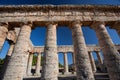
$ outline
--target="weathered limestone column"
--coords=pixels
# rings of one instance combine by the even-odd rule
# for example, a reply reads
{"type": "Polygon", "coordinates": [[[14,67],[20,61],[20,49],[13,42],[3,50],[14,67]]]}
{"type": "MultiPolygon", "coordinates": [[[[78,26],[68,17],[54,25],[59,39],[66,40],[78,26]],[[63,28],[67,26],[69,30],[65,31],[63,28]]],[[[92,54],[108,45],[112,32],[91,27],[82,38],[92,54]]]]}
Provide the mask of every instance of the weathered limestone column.
{"type": "Polygon", "coordinates": [[[74,47],[75,57],[76,71],[77,76],[77,80],[94,80],[94,77],[92,71],[91,65],[89,59],[89,58],[87,50],[85,43],[85,42],[82,31],[81,24],[80,22],[73,22],[71,26],[73,41],[74,47]]]}
{"type": "Polygon", "coordinates": [[[58,80],[58,59],[57,50],[56,35],[56,27],[57,25],[53,23],[49,23],[47,25],[49,26],[47,26],[46,41],[44,51],[44,64],[42,70],[43,71],[42,74],[42,80],[58,80]]]}
{"type": "Polygon", "coordinates": [[[68,62],[67,53],[66,52],[62,53],[64,54],[64,74],[68,74],[69,70],[68,72],[68,62]]]}
{"type": "Polygon", "coordinates": [[[36,69],[36,75],[40,75],[41,63],[41,53],[39,52],[37,56],[37,60],[36,69]]]}
{"type": "Polygon", "coordinates": [[[28,63],[27,68],[27,75],[30,76],[33,74],[31,72],[32,66],[33,54],[34,53],[29,53],[28,63]]]}
{"type": "Polygon", "coordinates": [[[105,64],[107,67],[108,72],[110,77],[110,80],[119,80],[120,78],[120,55],[116,49],[107,31],[105,27],[105,23],[103,22],[95,22],[95,24],[94,22],[92,26],[91,26],[95,31],[99,41],[99,43],[102,49],[104,57],[105,63],[105,64]]]}
{"type": "Polygon", "coordinates": [[[7,35],[7,39],[9,43],[10,47],[5,58],[3,67],[2,68],[1,74],[0,75],[2,79],[3,77],[8,64],[13,51],[15,44],[17,38],[20,31],[20,28],[15,29],[17,28],[14,29],[16,30],[10,30],[7,35]]]}
{"type": "Polygon", "coordinates": [[[73,72],[76,72],[75,61],[75,53],[73,51],[72,55],[73,63],[73,72]]]}
{"type": "Polygon", "coordinates": [[[12,55],[7,67],[3,80],[23,80],[23,76],[26,74],[24,73],[26,70],[26,66],[28,53],[29,49],[28,51],[29,44],[28,43],[30,36],[32,24],[30,23],[26,23],[22,25],[19,35],[17,41],[15,45],[15,47],[13,51],[12,55]]]}
{"type": "Polygon", "coordinates": [[[94,59],[91,51],[88,52],[91,64],[92,68],[92,70],[95,74],[96,70],[96,67],[94,59]]]}
{"type": "Polygon", "coordinates": [[[100,54],[100,51],[96,51],[97,56],[98,60],[99,63],[102,64],[103,64],[103,62],[102,58],[100,54]]]}
{"type": "Polygon", "coordinates": [[[4,43],[7,36],[8,28],[8,24],[6,23],[0,23],[0,52],[1,52],[2,47],[4,43]]]}

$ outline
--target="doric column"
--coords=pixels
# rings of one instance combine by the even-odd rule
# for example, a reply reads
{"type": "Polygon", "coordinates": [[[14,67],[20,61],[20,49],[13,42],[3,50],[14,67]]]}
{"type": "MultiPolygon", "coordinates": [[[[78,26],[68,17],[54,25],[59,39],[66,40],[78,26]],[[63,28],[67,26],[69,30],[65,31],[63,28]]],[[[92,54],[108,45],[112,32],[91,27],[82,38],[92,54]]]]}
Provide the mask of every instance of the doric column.
{"type": "Polygon", "coordinates": [[[23,77],[25,74],[27,63],[26,65],[27,61],[28,53],[29,49],[28,51],[29,44],[28,43],[30,36],[32,24],[30,23],[26,23],[22,25],[19,35],[17,41],[15,45],[15,47],[13,51],[12,55],[9,62],[5,73],[4,78],[3,80],[23,80],[23,77]]]}
{"type": "Polygon", "coordinates": [[[69,71],[68,70],[68,64],[67,53],[66,52],[62,53],[64,54],[64,72],[66,75],[69,71]]]}
{"type": "Polygon", "coordinates": [[[29,53],[29,55],[27,67],[27,75],[30,76],[33,74],[31,72],[32,66],[33,54],[34,53],[29,53]]]}
{"type": "Polygon", "coordinates": [[[116,49],[107,31],[105,27],[105,23],[103,22],[95,22],[95,24],[94,22],[92,26],[91,26],[95,31],[99,41],[99,43],[102,49],[104,57],[105,63],[106,66],[110,77],[110,80],[119,80],[120,78],[120,55],[116,49]]]}
{"type": "Polygon", "coordinates": [[[91,64],[93,72],[95,73],[96,71],[96,67],[94,59],[91,51],[89,52],[88,52],[91,64]]]}
{"type": "Polygon", "coordinates": [[[97,56],[98,60],[99,63],[102,64],[103,64],[103,62],[102,58],[100,54],[100,51],[96,51],[97,56]]]}
{"type": "Polygon", "coordinates": [[[13,38],[12,40],[11,40],[7,38],[8,41],[9,41],[9,45],[10,45],[9,49],[5,58],[3,68],[2,66],[2,71],[0,75],[1,75],[1,78],[3,78],[4,74],[8,64],[13,51],[15,45],[16,39],[15,41],[11,41],[14,40],[16,38],[17,39],[19,31],[20,33],[20,28],[17,28],[17,31],[16,29],[15,27],[15,30],[11,30],[10,32],[12,32],[13,36],[14,35],[17,35],[13,37],[14,36],[11,37],[11,34],[10,36],[8,32],[7,36],[8,38],[8,34],[10,39],[10,37],[13,38]]]}
{"type": "Polygon", "coordinates": [[[2,48],[2,47],[7,36],[8,28],[8,24],[6,23],[0,23],[0,53],[2,48]]]}
{"type": "Polygon", "coordinates": [[[37,60],[36,69],[36,75],[40,75],[41,63],[41,53],[39,52],[37,56],[37,60]]]}
{"type": "Polygon", "coordinates": [[[112,26],[109,27],[116,30],[119,36],[120,36],[120,21],[115,22],[112,26]]]}
{"type": "Polygon", "coordinates": [[[94,77],[92,71],[91,64],[90,63],[88,54],[87,49],[85,43],[85,42],[82,31],[81,24],[80,22],[73,22],[71,27],[73,40],[74,48],[75,56],[76,68],[77,80],[94,80],[94,77]]]}
{"type": "Polygon", "coordinates": [[[73,72],[77,71],[76,70],[75,63],[75,53],[73,51],[72,55],[73,63],[73,72]]]}
{"type": "Polygon", "coordinates": [[[58,78],[58,59],[57,50],[56,35],[56,27],[57,25],[53,23],[49,23],[47,25],[49,26],[47,26],[46,41],[44,51],[44,64],[42,70],[43,71],[42,74],[42,80],[58,80],[57,76],[58,78]]]}

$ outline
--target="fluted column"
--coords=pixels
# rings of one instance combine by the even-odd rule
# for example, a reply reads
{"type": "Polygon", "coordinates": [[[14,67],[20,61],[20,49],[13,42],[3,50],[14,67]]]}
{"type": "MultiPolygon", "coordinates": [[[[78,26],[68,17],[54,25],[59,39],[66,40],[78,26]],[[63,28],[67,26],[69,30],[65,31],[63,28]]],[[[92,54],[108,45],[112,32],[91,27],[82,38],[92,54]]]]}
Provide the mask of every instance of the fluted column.
{"type": "Polygon", "coordinates": [[[36,71],[36,75],[40,75],[41,63],[41,53],[38,53],[37,58],[36,71]]]}
{"type": "Polygon", "coordinates": [[[2,47],[4,43],[7,36],[8,28],[8,24],[6,23],[0,23],[0,52],[1,52],[2,47]]]}
{"type": "Polygon", "coordinates": [[[46,41],[44,51],[44,64],[42,70],[43,71],[42,74],[42,80],[58,80],[57,76],[58,78],[58,59],[57,50],[56,35],[56,27],[57,25],[53,23],[48,23],[47,26],[46,41]]]}
{"type": "Polygon", "coordinates": [[[66,75],[69,71],[68,70],[68,62],[67,53],[66,52],[62,54],[64,54],[64,72],[66,75]]]}
{"type": "Polygon", "coordinates": [[[98,60],[99,63],[102,64],[103,64],[103,62],[102,58],[100,54],[100,51],[96,51],[97,56],[98,60]]]}
{"type": "Polygon", "coordinates": [[[94,80],[94,77],[92,71],[91,65],[89,59],[89,58],[87,50],[85,43],[85,42],[82,31],[81,24],[80,22],[73,22],[71,26],[73,41],[74,47],[75,57],[76,71],[77,76],[77,80],[94,80]]]}
{"type": "MultiPolygon", "coordinates": [[[[9,44],[10,46],[4,61],[4,66],[3,64],[1,75],[0,73],[2,79],[3,77],[8,64],[13,51],[15,44],[16,40],[14,41],[8,40],[8,37],[7,39],[9,42],[9,44]]],[[[10,37],[12,36],[8,34],[7,33],[7,38],[8,36],[9,35],[9,37],[13,38],[12,40],[17,39],[18,35],[20,31],[20,27],[19,29],[18,27],[16,31],[16,27],[14,32],[14,30],[10,31],[10,33],[11,31],[13,35],[15,35],[17,36],[12,37],[14,36],[10,37]]]]}
{"type": "Polygon", "coordinates": [[[30,23],[26,23],[22,25],[21,28],[17,41],[15,45],[15,47],[13,51],[12,55],[9,62],[5,73],[4,78],[3,80],[23,80],[23,77],[25,74],[27,63],[26,65],[27,61],[28,52],[29,50],[28,51],[29,44],[28,43],[30,36],[32,24],[30,23]]]}
{"type": "Polygon", "coordinates": [[[91,64],[93,72],[95,73],[96,71],[96,67],[94,59],[91,51],[89,52],[88,52],[91,64]]]}
{"type": "Polygon", "coordinates": [[[92,26],[91,26],[95,31],[99,41],[99,43],[102,49],[104,57],[105,63],[106,66],[111,80],[119,80],[120,78],[120,55],[116,49],[107,31],[105,27],[105,23],[103,22],[95,22],[95,24],[94,22],[92,26]]]}
{"type": "Polygon", "coordinates": [[[27,75],[30,76],[33,74],[31,72],[32,66],[33,54],[34,53],[29,53],[29,55],[27,67],[27,75]]]}

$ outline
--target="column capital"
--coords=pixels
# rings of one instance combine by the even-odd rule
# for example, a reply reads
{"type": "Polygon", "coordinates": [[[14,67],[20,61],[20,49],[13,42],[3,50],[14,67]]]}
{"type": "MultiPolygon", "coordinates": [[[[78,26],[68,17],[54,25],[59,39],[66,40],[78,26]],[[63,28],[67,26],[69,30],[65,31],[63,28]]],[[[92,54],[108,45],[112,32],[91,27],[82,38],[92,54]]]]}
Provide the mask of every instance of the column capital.
{"type": "Polygon", "coordinates": [[[8,22],[0,22],[0,27],[4,27],[8,28],[8,22]]]}
{"type": "Polygon", "coordinates": [[[97,53],[101,51],[93,51],[97,53]]]}
{"type": "Polygon", "coordinates": [[[68,52],[63,52],[63,54],[66,54],[68,52]]]}
{"type": "Polygon", "coordinates": [[[96,29],[100,28],[97,26],[104,25],[105,25],[105,22],[103,21],[95,21],[91,24],[91,28],[96,29]]]}
{"type": "Polygon", "coordinates": [[[47,27],[51,25],[55,25],[57,28],[58,24],[55,22],[48,22],[45,24],[47,27]]]}
{"type": "Polygon", "coordinates": [[[117,22],[113,22],[115,23],[109,27],[112,29],[118,29],[119,31],[120,25],[120,21],[116,21],[117,22]]]}
{"type": "Polygon", "coordinates": [[[31,27],[33,26],[33,22],[29,21],[25,21],[27,22],[22,22],[20,25],[22,26],[27,25],[31,27]]]}
{"type": "Polygon", "coordinates": [[[71,23],[70,21],[69,27],[71,28],[75,26],[80,25],[81,26],[82,25],[81,21],[72,21],[71,23]]]}

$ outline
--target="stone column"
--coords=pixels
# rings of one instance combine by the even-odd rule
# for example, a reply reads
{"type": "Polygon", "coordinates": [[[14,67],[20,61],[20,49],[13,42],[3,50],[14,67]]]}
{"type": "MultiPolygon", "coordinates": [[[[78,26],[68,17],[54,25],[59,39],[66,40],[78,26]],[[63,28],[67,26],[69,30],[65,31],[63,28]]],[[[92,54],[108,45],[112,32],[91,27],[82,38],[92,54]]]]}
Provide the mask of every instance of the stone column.
{"type": "Polygon", "coordinates": [[[96,51],[97,56],[98,60],[99,63],[102,64],[103,64],[103,61],[100,54],[100,51],[96,51]]]}
{"type": "Polygon", "coordinates": [[[33,54],[34,53],[29,53],[28,63],[27,68],[27,75],[30,76],[33,74],[31,72],[32,66],[33,54]]]}
{"type": "Polygon", "coordinates": [[[69,70],[68,72],[68,62],[67,53],[65,51],[64,56],[64,74],[68,74],[69,70]]]}
{"type": "Polygon", "coordinates": [[[109,27],[116,30],[119,36],[120,36],[120,21],[115,22],[112,26],[109,27]]]}
{"type": "Polygon", "coordinates": [[[76,71],[77,76],[77,80],[94,80],[94,77],[92,71],[91,65],[89,59],[89,58],[87,50],[85,43],[85,42],[82,31],[81,24],[80,22],[73,22],[71,26],[73,41],[74,47],[75,57],[76,71]]]}
{"type": "Polygon", "coordinates": [[[103,22],[95,22],[95,24],[94,22],[92,26],[91,26],[95,31],[99,41],[99,43],[102,49],[104,57],[105,63],[106,66],[110,77],[110,80],[119,80],[120,78],[120,55],[116,49],[116,48],[113,43],[105,27],[105,23],[103,22]]]}
{"type": "Polygon", "coordinates": [[[11,30],[10,32],[12,32],[12,34],[9,34],[9,31],[7,35],[7,37],[9,36],[9,39],[7,38],[8,42],[9,42],[10,47],[5,58],[5,57],[4,64],[2,68],[2,71],[0,75],[1,75],[1,78],[3,78],[5,71],[9,62],[11,56],[16,42],[16,40],[14,40],[14,39],[17,39],[19,31],[20,32],[20,28],[17,28],[17,30],[16,30],[16,27],[15,30],[11,30]],[[15,36],[12,36],[12,35],[15,35],[15,36]],[[13,38],[13,39],[10,39],[10,38],[13,38]],[[12,36],[12,37],[11,36],[12,36]]]}
{"type": "Polygon", "coordinates": [[[36,71],[36,75],[40,75],[41,63],[41,53],[38,53],[37,58],[36,71]]]}
{"type": "Polygon", "coordinates": [[[75,61],[75,53],[73,51],[72,55],[73,63],[73,72],[76,72],[75,61]]]}
{"type": "Polygon", "coordinates": [[[91,64],[93,72],[95,73],[96,71],[96,67],[94,59],[91,51],[89,52],[88,52],[91,64]]]}
{"type": "Polygon", "coordinates": [[[56,27],[57,25],[53,23],[48,23],[47,26],[46,41],[44,51],[44,64],[42,70],[43,71],[42,74],[42,80],[58,80],[58,59],[57,50],[56,35],[56,27]]]}
{"type": "Polygon", "coordinates": [[[7,36],[8,28],[8,24],[6,23],[0,23],[0,52],[1,52],[2,47],[4,43],[7,36]]]}
{"type": "Polygon", "coordinates": [[[15,48],[14,49],[11,57],[6,70],[3,80],[23,80],[23,76],[26,74],[24,73],[26,70],[27,63],[26,65],[27,61],[28,52],[29,50],[28,51],[29,44],[28,43],[30,36],[32,24],[30,23],[26,23],[22,25],[19,35],[17,41],[15,45],[15,48]]]}

